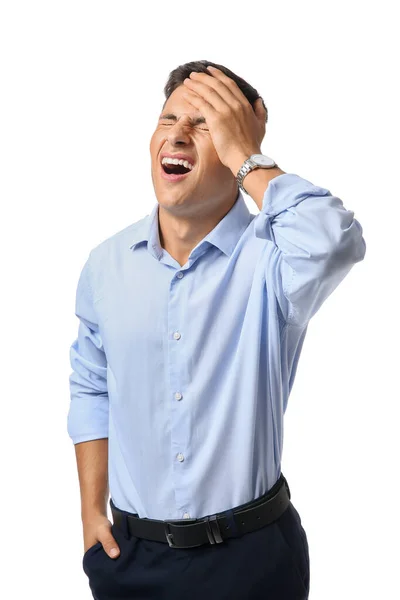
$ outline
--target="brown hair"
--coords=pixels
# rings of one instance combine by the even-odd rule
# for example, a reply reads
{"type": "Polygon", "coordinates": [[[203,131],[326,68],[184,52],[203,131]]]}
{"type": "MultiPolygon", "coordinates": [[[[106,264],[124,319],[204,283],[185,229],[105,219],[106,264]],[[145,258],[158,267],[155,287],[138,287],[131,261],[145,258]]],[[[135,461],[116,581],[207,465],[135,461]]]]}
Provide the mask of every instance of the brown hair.
{"type": "MultiPolygon", "coordinates": [[[[254,111],[254,103],[260,96],[256,89],[253,87],[243,79],[224,66],[205,60],[189,62],[179,66],[170,72],[169,76],[164,88],[165,101],[164,106],[169,97],[174,91],[178,87],[183,84],[184,79],[189,78],[190,72],[203,72],[212,75],[207,69],[208,66],[213,66],[219,69],[226,75],[235,81],[239,88],[252,106],[254,111]]],[[[266,114],[266,123],[268,120],[268,110],[262,98],[261,97],[266,114]]]]}

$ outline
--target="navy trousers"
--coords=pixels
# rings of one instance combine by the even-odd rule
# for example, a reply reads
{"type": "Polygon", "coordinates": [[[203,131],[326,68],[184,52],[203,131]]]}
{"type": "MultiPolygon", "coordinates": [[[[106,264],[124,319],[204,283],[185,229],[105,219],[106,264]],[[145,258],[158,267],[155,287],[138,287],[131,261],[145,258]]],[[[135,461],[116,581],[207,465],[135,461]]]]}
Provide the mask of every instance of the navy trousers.
{"type": "Polygon", "coordinates": [[[308,541],[298,512],[290,501],[288,508],[278,520],[260,529],[214,545],[206,545],[187,549],[171,548],[167,543],[157,542],[135,537],[128,537],[127,532],[113,524],[112,532],[120,548],[120,555],[115,559],[109,558],[99,541],[87,550],[82,559],[83,570],[87,575],[92,596],[96,600],[297,600],[307,600],[309,593],[310,571],[308,541]]]}

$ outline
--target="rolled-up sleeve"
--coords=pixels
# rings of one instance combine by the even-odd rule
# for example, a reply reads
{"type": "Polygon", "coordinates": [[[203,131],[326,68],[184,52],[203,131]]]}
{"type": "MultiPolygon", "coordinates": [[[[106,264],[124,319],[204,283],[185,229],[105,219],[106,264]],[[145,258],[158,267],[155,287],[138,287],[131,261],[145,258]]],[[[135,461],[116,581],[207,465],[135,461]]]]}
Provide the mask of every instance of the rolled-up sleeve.
{"type": "Polygon", "coordinates": [[[287,323],[298,326],[305,326],[327,298],[345,277],[355,263],[364,259],[366,246],[361,225],[354,217],[354,212],[345,208],[342,201],[327,189],[317,186],[295,174],[287,173],[276,177],[270,181],[263,198],[262,208],[255,221],[255,235],[273,243],[269,249],[266,270],[266,283],[272,288],[287,323]]]}
{"type": "Polygon", "coordinates": [[[70,364],[73,370],[69,377],[70,397],[70,402],[67,420],[67,431],[74,444],[81,442],[108,437],[108,413],[109,403],[107,385],[107,361],[94,308],[90,274],[90,264],[91,254],[82,268],[77,287],[75,313],[79,320],[78,335],[70,347],[70,364]]]}

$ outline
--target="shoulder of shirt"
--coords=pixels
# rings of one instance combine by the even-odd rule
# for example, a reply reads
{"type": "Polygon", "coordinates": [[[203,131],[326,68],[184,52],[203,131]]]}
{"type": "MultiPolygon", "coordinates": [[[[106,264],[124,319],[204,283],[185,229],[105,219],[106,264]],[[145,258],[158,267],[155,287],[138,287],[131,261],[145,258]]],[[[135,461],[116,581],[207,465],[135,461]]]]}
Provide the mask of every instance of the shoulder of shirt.
{"type": "Polygon", "coordinates": [[[125,251],[129,251],[129,246],[135,235],[136,229],[142,225],[144,220],[150,215],[146,215],[134,223],[132,223],[111,235],[93,247],[90,252],[90,260],[96,262],[103,261],[116,253],[119,254],[119,250],[125,251]]]}

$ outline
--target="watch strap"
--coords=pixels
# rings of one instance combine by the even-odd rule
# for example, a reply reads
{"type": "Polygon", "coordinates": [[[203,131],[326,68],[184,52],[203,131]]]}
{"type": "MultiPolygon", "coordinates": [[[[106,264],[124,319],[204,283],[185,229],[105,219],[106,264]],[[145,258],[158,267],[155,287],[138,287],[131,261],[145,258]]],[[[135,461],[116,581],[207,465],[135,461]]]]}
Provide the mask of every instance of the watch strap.
{"type": "Polygon", "coordinates": [[[278,166],[274,161],[274,165],[266,166],[260,165],[253,161],[251,157],[247,158],[240,168],[236,176],[237,182],[241,190],[247,194],[247,193],[243,186],[243,180],[248,173],[257,168],[272,168],[278,166]]]}
{"type": "Polygon", "coordinates": [[[242,183],[245,176],[251,171],[255,168],[257,168],[257,167],[256,163],[249,158],[243,163],[238,172],[236,178],[239,186],[242,191],[245,192],[245,190],[243,187],[242,183]]]}

